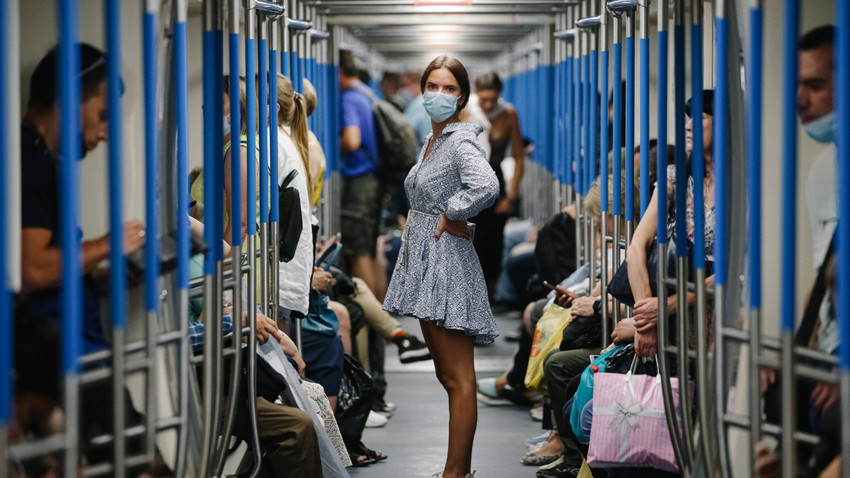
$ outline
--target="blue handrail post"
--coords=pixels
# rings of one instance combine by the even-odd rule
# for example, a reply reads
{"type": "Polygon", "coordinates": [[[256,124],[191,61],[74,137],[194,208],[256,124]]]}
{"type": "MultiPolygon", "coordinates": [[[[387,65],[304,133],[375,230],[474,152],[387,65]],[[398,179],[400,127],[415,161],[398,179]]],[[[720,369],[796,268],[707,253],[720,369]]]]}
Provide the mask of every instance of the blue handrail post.
{"type": "MultiPolygon", "coordinates": [[[[798,75],[798,62],[797,39],[799,35],[799,0],[785,0],[783,24],[784,33],[783,50],[784,61],[783,66],[783,167],[782,190],[784,198],[782,220],[782,261],[781,284],[783,295],[787,298],[781,313],[782,365],[781,383],[783,402],[782,430],[783,477],[788,478],[795,476],[796,450],[793,432],[796,427],[795,414],[795,381],[793,371],[793,339],[796,317],[796,264],[797,138],[796,102],[798,75]]],[[[725,235],[721,235],[720,220],[717,216],[716,245],[716,258],[720,271],[723,275],[721,284],[725,284],[725,252],[720,246],[725,235]]],[[[720,191],[720,168],[719,159],[715,153],[715,202],[718,206],[721,200],[716,197],[720,191]]],[[[718,26],[722,26],[725,38],[726,32],[725,19],[718,19],[718,26]]],[[[726,97],[725,85],[723,95],[716,94],[717,101],[726,97]]]]}
{"type": "MultiPolygon", "coordinates": [[[[189,153],[188,128],[189,107],[188,102],[188,50],[187,27],[188,2],[184,0],[175,2],[175,16],[174,31],[175,39],[174,68],[176,91],[177,151],[177,233],[177,283],[179,290],[179,300],[180,307],[178,323],[178,330],[188,330],[188,304],[190,245],[190,237],[188,213],[189,206],[188,157],[189,153]]],[[[179,415],[184,421],[179,432],[177,447],[177,462],[174,467],[177,477],[185,473],[188,436],[189,364],[189,337],[184,335],[180,343],[179,356],[179,415]]]]}
{"type": "MultiPolygon", "coordinates": [[[[762,96],[763,18],[761,1],[757,0],[749,11],[750,35],[749,62],[747,66],[747,185],[749,225],[748,237],[749,305],[750,351],[749,386],[750,407],[753,411],[750,415],[750,449],[754,450],[761,437],[761,424],[760,413],[755,412],[760,406],[759,368],[761,325],[760,315],[762,286],[761,264],[762,260],[761,244],[762,238],[761,224],[762,126],[762,96]]],[[[752,453],[751,468],[755,469],[755,453],[752,453]]]]}
{"type": "Polygon", "coordinates": [[[155,454],[157,407],[157,347],[159,292],[158,282],[159,276],[159,255],[160,219],[159,186],[160,182],[159,165],[159,122],[157,112],[157,97],[159,13],[159,2],[155,0],[147,0],[145,4],[143,27],[144,99],[145,175],[145,225],[146,229],[145,254],[145,302],[147,314],[147,353],[149,364],[147,371],[147,394],[145,414],[146,427],[145,442],[145,453],[149,461],[153,461],[155,454]]]}
{"type": "MultiPolygon", "coordinates": [[[[79,102],[80,85],[78,76],[79,66],[78,26],[79,20],[77,0],[57,1],[58,14],[59,48],[57,76],[59,88],[60,123],[62,127],[60,141],[60,241],[62,253],[62,272],[61,301],[63,313],[62,320],[62,369],[65,375],[64,384],[65,433],[68,438],[77,436],[79,424],[78,402],[79,370],[78,359],[81,349],[82,325],[81,321],[82,309],[81,281],[82,273],[79,254],[80,242],[77,232],[78,192],[78,176],[77,159],[80,155],[79,133],[80,129],[79,102]]],[[[65,444],[64,471],[65,476],[76,476],[78,464],[79,448],[77,440],[71,439],[65,444]]]]}
{"type": "MultiPolygon", "coordinates": [[[[14,348],[14,328],[12,298],[9,281],[9,250],[7,238],[8,230],[7,214],[10,207],[5,196],[0,202],[0,275],[0,326],[0,366],[0,466],[5,471],[7,460],[8,429],[11,422],[13,394],[12,375],[14,348]]],[[[8,125],[15,120],[10,112],[10,87],[7,75],[0,75],[0,131],[8,131],[8,125]]],[[[0,6],[0,25],[4,30],[0,37],[0,66],[5,69],[9,63],[10,36],[5,31],[10,19],[11,6],[7,2],[0,6]]],[[[9,185],[9,166],[13,160],[11,156],[9,139],[4,133],[0,138],[0,184],[9,185]]],[[[0,475],[6,472],[0,470],[0,475]]]]}
{"type": "MultiPolygon", "coordinates": [[[[626,62],[625,74],[626,87],[625,110],[625,129],[624,133],[626,157],[625,169],[626,173],[625,196],[625,203],[624,207],[627,215],[627,242],[631,242],[634,220],[634,188],[635,120],[635,20],[635,12],[630,12],[627,16],[626,36],[625,40],[626,62]]],[[[642,185],[639,191],[643,190],[642,185]]]]}
{"type": "Polygon", "coordinates": [[[109,236],[110,283],[111,297],[109,302],[112,327],[112,352],[113,380],[112,385],[113,407],[113,437],[122,437],[113,440],[114,474],[116,478],[125,477],[125,441],[122,436],[125,427],[124,378],[124,348],[126,321],[126,265],[124,253],[123,235],[117,232],[123,230],[123,127],[120,67],[121,61],[120,0],[107,0],[105,4],[106,19],[105,23],[108,59],[107,68],[107,101],[109,114],[108,133],[108,163],[109,221],[110,231],[115,231],[109,236]]]}
{"type": "MultiPolygon", "coordinates": [[[[834,55],[836,67],[836,105],[838,130],[836,134],[837,158],[839,178],[838,191],[837,260],[836,282],[838,302],[837,307],[841,338],[839,342],[839,359],[841,379],[841,408],[844,412],[850,408],[850,298],[850,212],[850,149],[850,93],[850,0],[835,0],[836,22],[836,42],[834,55]]],[[[850,456],[850,420],[843,412],[842,417],[842,457],[850,456]]],[[[846,478],[850,475],[850,465],[843,463],[842,475],[846,478]]]]}

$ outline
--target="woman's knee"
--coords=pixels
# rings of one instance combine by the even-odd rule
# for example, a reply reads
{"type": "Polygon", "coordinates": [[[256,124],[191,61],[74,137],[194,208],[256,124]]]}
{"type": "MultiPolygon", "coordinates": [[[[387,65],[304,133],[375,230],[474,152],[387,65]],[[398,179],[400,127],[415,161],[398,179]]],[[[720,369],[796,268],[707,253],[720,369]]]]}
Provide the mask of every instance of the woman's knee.
{"type": "Polygon", "coordinates": [[[350,332],[351,326],[350,316],[345,306],[338,302],[333,301],[329,301],[329,306],[334,312],[336,314],[339,321],[339,328],[341,334],[343,331],[350,332]]]}

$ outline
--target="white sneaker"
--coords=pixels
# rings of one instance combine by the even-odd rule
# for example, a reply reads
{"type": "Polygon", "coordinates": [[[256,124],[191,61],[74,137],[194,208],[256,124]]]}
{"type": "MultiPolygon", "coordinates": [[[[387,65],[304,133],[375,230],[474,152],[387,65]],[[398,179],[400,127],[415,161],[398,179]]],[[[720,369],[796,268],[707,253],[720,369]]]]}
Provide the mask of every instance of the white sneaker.
{"type": "Polygon", "coordinates": [[[382,427],[386,425],[388,421],[387,417],[374,411],[370,411],[367,420],[365,427],[368,428],[377,428],[382,427]]]}

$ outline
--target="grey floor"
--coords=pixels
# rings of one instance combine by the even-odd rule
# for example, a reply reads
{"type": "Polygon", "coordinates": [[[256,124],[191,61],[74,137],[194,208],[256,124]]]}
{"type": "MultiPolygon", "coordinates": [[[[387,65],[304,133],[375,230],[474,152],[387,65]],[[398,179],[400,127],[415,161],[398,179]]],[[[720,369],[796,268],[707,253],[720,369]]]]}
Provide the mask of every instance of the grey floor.
{"type": "MultiPolygon", "coordinates": [[[[436,379],[431,361],[405,365],[399,364],[395,346],[389,346],[387,353],[387,376],[389,386],[386,399],[397,404],[398,409],[384,428],[365,430],[363,442],[371,448],[383,451],[389,457],[386,461],[363,468],[349,468],[350,474],[354,478],[427,477],[442,470],[447,444],[448,407],[445,393],[436,379]]],[[[479,402],[479,418],[473,455],[473,468],[477,470],[476,478],[498,478],[535,477],[536,468],[523,466],[518,462],[525,451],[525,439],[542,433],[540,423],[531,420],[527,409],[511,406],[492,407],[479,402]]],[[[497,376],[509,366],[516,343],[507,343],[501,336],[492,346],[476,348],[476,369],[479,378],[497,376]]],[[[518,314],[497,314],[500,333],[515,330],[519,322],[518,314]]],[[[421,337],[417,320],[402,318],[403,327],[421,337]]]]}

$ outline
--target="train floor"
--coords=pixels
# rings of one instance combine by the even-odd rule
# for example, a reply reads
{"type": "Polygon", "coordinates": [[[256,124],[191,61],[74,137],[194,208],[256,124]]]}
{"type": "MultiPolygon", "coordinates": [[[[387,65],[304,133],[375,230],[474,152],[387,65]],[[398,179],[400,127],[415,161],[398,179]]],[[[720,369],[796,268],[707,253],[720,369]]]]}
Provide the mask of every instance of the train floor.
{"type": "MultiPolygon", "coordinates": [[[[352,478],[428,477],[442,470],[447,449],[448,409],[447,397],[434,374],[433,362],[428,361],[404,365],[399,362],[395,346],[389,344],[386,356],[386,364],[388,387],[386,401],[395,403],[398,407],[388,424],[381,428],[366,429],[363,440],[368,447],[381,451],[390,458],[384,461],[367,467],[348,469],[352,478]]],[[[531,421],[529,409],[512,405],[490,406],[479,401],[479,416],[473,455],[473,469],[477,470],[475,478],[500,478],[533,477],[537,468],[520,465],[520,460],[525,451],[525,440],[542,433],[540,422],[531,421]]],[[[495,314],[501,335],[493,345],[475,348],[475,364],[478,378],[499,376],[510,365],[516,344],[505,340],[504,335],[517,329],[520,322],[519,312],[495,314]]],[[[422,336],[415,319],[401,318],[404,328],[422,336]]]]}

